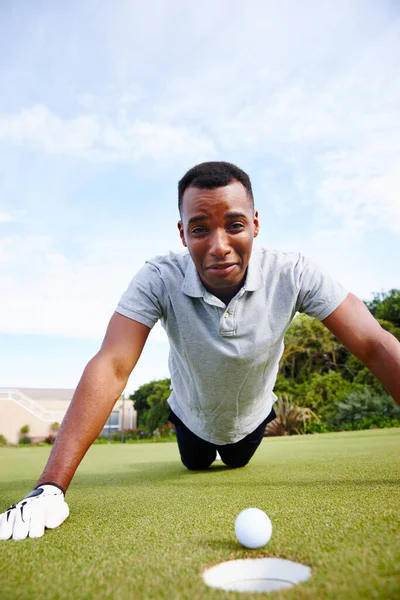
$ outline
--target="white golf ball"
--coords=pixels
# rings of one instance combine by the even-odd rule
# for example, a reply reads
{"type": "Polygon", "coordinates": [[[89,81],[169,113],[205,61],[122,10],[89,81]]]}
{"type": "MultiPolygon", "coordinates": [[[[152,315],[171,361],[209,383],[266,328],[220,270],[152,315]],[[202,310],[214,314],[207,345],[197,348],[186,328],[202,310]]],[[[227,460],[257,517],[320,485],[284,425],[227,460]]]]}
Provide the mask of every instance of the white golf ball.
{"type": "Polygon", "coordinates": [[[272,535],[272,524],[270,519],[266,513],[257,508],[248,508],[240,512],[235,521],[235,533],[239,542],[245,547],[253,549],[262,547],[268,543],[272,535]]]}

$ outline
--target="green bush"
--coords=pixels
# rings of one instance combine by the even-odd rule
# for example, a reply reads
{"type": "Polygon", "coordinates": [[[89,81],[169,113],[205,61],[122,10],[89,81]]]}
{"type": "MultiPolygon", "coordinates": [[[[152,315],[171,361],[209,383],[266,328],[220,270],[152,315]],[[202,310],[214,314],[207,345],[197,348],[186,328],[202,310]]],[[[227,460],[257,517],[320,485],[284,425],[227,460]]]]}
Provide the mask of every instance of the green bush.
{"type": "Polygon", "coordinates": [[[32,444],[31,438],[25,435],[22,435],[19,439],[19,444],[22,445],[28,445],[32,444]]]}
{"type": "Polygon", "coordinates": [[[97,444],[112,443],[120,443],[123,441],[126,443],[131,443],[138,442],[143,440],[152,441],[152,434],[146,431],[140,430],[127,430],[123,432],[121,431],[112,433],[109,437],[106,433],[106,435],[100,435],[93,443],[97,444]]]}
{"type": "Polygon", "coordinates": [[[175,430],[174,426],[170,423],[166,423],[153,431],[152,437],[153,441],[166,441],[176,439],[175,430]]]}
{"type": "Polygon", "coordinates": [[[108,437],[108,435],[101,435],[92,443],[97,444],[118,443],[123,443],[157,442],[176,441],[175,428],[170,422],[157,428],[151,433],[141,430],[126,430],[123,435],[122,431],[115,432],[108,437]]]}
{"type": "Polygon", "coordinates": [[[356,422],[350,423],[344,423],[340,429],[345,431],[358,430],[362,430],[379,428],[383,428],[400,427],[400,419],[387,417],[382,417],[377,415],[368,417],[356,422]]]}
{"type": "Polygon", "coordinates": [[[276,418],[267,425],[264,435],[267,436],[277,436],[299,434],[304,433],[304,430],[307,423],[320,420],[309,408],[299,406],[293,402],[293,399],[289,396],[283,395],[278,398],[274,405],[274,408],[276,412],[276,418]]]}
{"type": "Polygon", "coordinates": [[[28,434],[30,430],[30,426],[29,425],[25,425],[20,428],[20,434],[23,435],[23,436],[28,434]]]}
{"type": "Polygon", "coordinates": [[[6,437],[2,434],[0,434],[0,446],[6,446],[8,442],[7,441],[6,437]]]}
{"type": "MultiPolygon", "coordinates": [[[[111,441],[120,442],[123,440],[126,442],[135,441],[142,439],[150,438],[151,436],[149,433],[141,430],[128,430],[123,432],[121,431],[111,434],[110,439],[111,441]]],[[[106,435],[106,439],[108,439],[107,437],[106,435]]]]}
{"type": "Polygon", "coordinates": [[[274,388],[274,393],[279,397],[286,395],[290,396],[293,398],[302,398],[304,391],[304,384],[298,383],[295,380],[284,377],[281,373],[278,373],[274,388]]]}
{"type": "Polygon", "coordinates": [[[46,444],[53,445],[55,441],[56,437],[57,436],[53,435],[49,434],[44,440],[45,445],[46,444]]]}
{"type": "MultiPolygon", "coordinates": [[[[362,389],[364,390],[352,392],[346,396],[343,402],[336,403],[336,413],[331,423],[342,430],[344,426],[349,426],[350,429],[359,428],[364,428],[360,425],[365,425],[371,423],[379,427],[379,423],[388,423],[394,420],[400,420],[400,407],[387,393],[379,394],[368,388],[362,389]]],[[[385,426],[394,426],[392,425],[382,425],[385,426]]]]}
{"type": "Polygon", "coordinates": [[[308,382],[304,384],[303,393],[301,399],[301,403],[314,411],[321,417],[326,417],[334,408],[337,401],[343,400],[351,392],[354,387],[350,382],[342,378],[339,372],[335,371],[330,371],[324,374],[314,373],[310,377],[308,382]]]}
{"type": "Polygon", "coordinates": [[[94,440],[93,443],[94,444],[106,444],[108,443],[108,439],[102,436],[100,436],[94,440]]]}
{"type": "Polygon", "coordinates": [[[315,422],[309,422],[305,424],[304,429],[304,433],[308,434],[319,433],[327,433],[332,432],[338,430],[332,426],[326,423],[313,421],[315,422]]]}

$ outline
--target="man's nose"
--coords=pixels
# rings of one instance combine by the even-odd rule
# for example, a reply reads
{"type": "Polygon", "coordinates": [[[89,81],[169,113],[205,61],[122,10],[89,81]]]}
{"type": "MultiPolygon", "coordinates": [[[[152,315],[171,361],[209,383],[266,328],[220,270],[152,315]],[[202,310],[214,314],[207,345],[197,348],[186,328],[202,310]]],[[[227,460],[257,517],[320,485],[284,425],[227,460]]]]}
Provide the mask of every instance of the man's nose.
{"type": "Polygon", "coordinates": [[[230,248],[227,235],[225,231],[215,231],[211,238],[210,254],[219,258],[223,258],[227,254],[230,252],[230,248]]]}

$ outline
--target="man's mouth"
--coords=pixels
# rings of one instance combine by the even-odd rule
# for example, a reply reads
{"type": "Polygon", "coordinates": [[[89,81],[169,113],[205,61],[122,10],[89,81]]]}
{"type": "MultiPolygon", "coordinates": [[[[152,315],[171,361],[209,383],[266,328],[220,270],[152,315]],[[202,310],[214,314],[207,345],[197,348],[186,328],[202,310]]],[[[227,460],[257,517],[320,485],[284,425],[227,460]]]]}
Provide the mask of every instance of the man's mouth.
{"type": "Polygon", "coordinates": [[[237,266],[236,263],[223,263],[219,264],[215,264],[208,267],[207,266],[207,270],[212,272],[213,273],[223,274],[227,274],[231,272],[237,266]]]}

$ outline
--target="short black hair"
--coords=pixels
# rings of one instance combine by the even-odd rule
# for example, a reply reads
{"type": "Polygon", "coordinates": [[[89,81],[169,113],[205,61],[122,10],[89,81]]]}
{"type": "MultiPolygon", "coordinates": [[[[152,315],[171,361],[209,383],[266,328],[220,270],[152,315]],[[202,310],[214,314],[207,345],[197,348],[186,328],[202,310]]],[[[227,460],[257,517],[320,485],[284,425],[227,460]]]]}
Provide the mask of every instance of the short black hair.
{"type": "Polygon", "coordinates": [[[181,213],[183,196],[186,189],[191,186],[201,189],[213,189],[228,185],[234,181],[240,182],[246,190],[254,211],[254,198],[250,179],[246,172],[245,172],[234,164],[222,161],[210,161],[201,163],[193,167],[183,176],[178,185],[178,204],[180,215],[181,213]]]}

